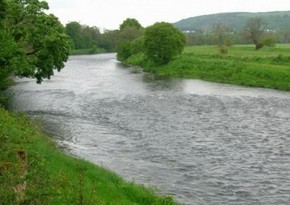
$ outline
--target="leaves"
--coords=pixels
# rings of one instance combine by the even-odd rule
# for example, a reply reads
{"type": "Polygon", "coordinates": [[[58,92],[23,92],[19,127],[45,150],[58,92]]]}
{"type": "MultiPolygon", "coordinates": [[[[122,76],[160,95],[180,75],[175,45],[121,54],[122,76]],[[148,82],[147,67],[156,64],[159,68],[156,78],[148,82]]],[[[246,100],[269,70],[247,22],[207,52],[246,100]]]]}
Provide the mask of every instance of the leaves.
{"type": "Polygon", "coordinates": [[[146,28],[144,38],[144,50],[146,55],[156,63],[159,64],[166,64],[170,61],[176,56],[182,52],[185,44],[185,37],[178,29],[174,27],[169,23],[162,22],[160,23],[156,23],[150,27],[146,28]]]}
{"type": "MultiPolygon", "coordinates": [[[[69,37],[65,33],[64,28],[55,16],[46,14],[44,10],[48,9],[48,5],[46,1],[32,0],[26,0],[20,1],[16,0],[6,1],[7,10],[5,18],[1,20],[3,26],[0,28],[0,32],[5,33],[9,36],[10,41],[5,46],[6,50],[13,50],[9,52],[13,52],[13,56],[9,56],[6,51],[5,54],[0,52],[0,57],[6,62],[5,67],[1,64],[1,69],[9,70],[10,72],[20,76],[35,78],[39,84],[43,79],[47,78],[49,79],[53,73],[54,69],[60,70],[64,67],[64,63],[68,58],[70,46],[69,45],[69,37]]],[[[4,41],[0,38],[0,45],[4,41]]]]}

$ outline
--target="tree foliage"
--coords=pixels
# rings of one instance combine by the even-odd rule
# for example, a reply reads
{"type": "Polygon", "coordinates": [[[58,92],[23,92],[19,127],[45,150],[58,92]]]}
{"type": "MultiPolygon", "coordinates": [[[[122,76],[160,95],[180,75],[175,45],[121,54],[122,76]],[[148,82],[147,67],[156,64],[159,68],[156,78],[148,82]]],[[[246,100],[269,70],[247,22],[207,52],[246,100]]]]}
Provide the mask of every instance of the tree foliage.
{"type": "Polygon", "coordinates": [[[140,24],[136,19],[132,19],[128,18],[129,19],[124,20],[122,24],[120,25],[120,29],[118,32],[118,36],[116,44],[117,58],[122,61],[127,59],[128,58],[133,54],[132,52],[131,45],[133,41],[139,38],[143,35],[144,31],[143,27],[140,24]]]}
{"type": "Polygon", "coordinates": [[[33,0],[0,0],[0,83],[0,104],[3,98],[3,91],[9,84],[9,77],[12,75],[35,78],[39,84],[44,78],[50,78],[54,73],[54,69],[59,71],[64,67],[64,63],[67,59],[69,54],[69,37],[65,34],[63,26],[61,24],[55,16],[46,14],[44,11],[48,9],[48,5],[45,1],[33,0]]]}
{"type": "Polygon", "coordinates": [[[69,35],[72,41],[72,45],[74,49],[85,49],[94,47],[99,47],[101,44],[102,39],[100,31],[97,27],[91,27],[86,25],[82,25],[79,23],[74,21],[69,23],[65,27],[67,35],[69,35]]]}
{"type": "Polygon", "coordinates": [[[64,28],[55,16],[46,14],[44,11],[48,9],[48,5],[45,1],[31,0],[24,0],[22,1],[14,0],[4,1],[6,4],[5,16],[1,20],[0,36],[1,35],[0,43],[5,49],[1,50],[0,54],[1,64],[1,70],[5,70],[9,74],[14,73],[15,75],[34,78],[35,78],[39,84],[45,77],[49,79],[51,75],[53,75],[55,69],[59,71],[64,67],[64,62],[67,60],[69,52],[69,38],[64,32],[64,28]]]}
{"type": "Polygon", "coordinates": [[[176,56],[182,52],[185,45],[185,36],[176,28],[172,24],[163,22],[159,22],[154,24],[155,25],[150,26],[145,29],[144,40],[144,51],[147,57],[157,64],[166,64],[170,61],[176,56]]]}
{"type": "Polygon", "coordinates": [[[136,19],[132,18],[127,18],[127,19],[123,21],[123,23],[119,26],[119,30],[121,30],[121,31],[128,27],[133,27],[137,29],[141,29],[142,27],[141,25],[136,19]]]}

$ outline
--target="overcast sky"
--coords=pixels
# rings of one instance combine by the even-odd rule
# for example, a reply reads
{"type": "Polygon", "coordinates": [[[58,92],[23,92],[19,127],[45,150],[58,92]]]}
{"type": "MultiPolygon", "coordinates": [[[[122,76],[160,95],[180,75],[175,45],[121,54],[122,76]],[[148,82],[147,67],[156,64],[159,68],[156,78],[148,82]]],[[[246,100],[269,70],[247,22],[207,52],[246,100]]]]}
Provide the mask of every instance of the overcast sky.
{"type": "Polygon", "coordinates": [[[207,14],[211,14],[225,12],[235,12],[239,11],[248,12],[283,11],[290,10],[290,0],[46,0],[49,4],[50,8],[49,13],[55,14],[63,24],[65,24],[71,21],[76,21],[91,26],[96,26],[102,29],[117,29],[122,22],[127,18],[135,18],[145,27],[151,25],[156,22],[163,21],[173,23],[185,18],[207,14]]]}

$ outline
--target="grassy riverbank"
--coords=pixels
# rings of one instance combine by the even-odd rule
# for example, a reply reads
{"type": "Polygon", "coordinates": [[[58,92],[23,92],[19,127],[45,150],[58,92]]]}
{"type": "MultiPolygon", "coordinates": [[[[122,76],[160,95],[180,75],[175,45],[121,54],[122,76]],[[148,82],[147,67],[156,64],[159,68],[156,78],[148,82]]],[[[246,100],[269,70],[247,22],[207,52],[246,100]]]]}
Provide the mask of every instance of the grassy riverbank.
{"type": "Polygon", "coordinates": [[[278,89],[283,90],[290,90],[290,45],[278,45],[275,47],[266,47],[256,51],[253,46],[243,45],[233,46],[228,48],[228,54],[224,55],[220,54],[216,46],[200,46],[186,47],[182,55],[171,62],[167,65],[157,67],[147,62],[141,54],[132,56],[124,63],[126,64],[143,66],[145,71],[153,72],[161,76],[167,76],[191,78],[223,83],[242,85],[256,87],[261,87],[278,89]]]}
{"type": "Polygon", "coordinates": [[[0,188],[0,200],[2,205],[23,204],[47,204],[57,205],[76,204],[80,205],[85,204],[154,204],[176,204],[171,197],[167,197],[157,196],[153,190],[131,183],[126,182],[115,174],[102,168],[85,161],[77,159],[67,155],[60,151],[56,144],[43,134],[35,122],[31,122],[25,115],[13,114],[8,112],[4,109],[0,108],[0,188]],[[22,185],[22,189],[26,181],[26,190],[20,191],[18,195],[20,202],[15,201],[17,197],[13,189],[18,185],[22,185]],[[22,157],[27,155],[27,161],[16,157],[16,153],[22,153],[22,157]],[[19,197],[22,193],[26,192],[23,198],[19,197]]]}

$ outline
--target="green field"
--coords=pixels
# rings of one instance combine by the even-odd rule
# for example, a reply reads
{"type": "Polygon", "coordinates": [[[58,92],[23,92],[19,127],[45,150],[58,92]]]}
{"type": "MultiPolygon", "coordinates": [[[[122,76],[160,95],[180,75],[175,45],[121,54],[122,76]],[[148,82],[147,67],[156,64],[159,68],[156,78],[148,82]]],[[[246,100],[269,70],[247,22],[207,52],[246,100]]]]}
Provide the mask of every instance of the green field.
{"type": "Polygon", "coordinates": [[[24,115],[10,113],[0,108],[0,186],[0,205],[28,204],[35,205],[41,204],[50,205],[87,205],[91,204],[106,205],[121,204],[125,205],[130,204],[176,204],[171,197],[165,196],[158,196],[154,190],[134,183],[126,182],[115,174],[109,171],[85,161],[77,159],[65,154],[59,150],[58,146],[42,133],[38,126],[36,126],[37,122],[32,122],[24,115]],[[16,157],[17,152],[26,153],[28,157],[27,166],[27,174],[23,174],[23,162],[16,157]],[[18,185],[22,185],[26,182],[27,187],[24,196],[20,199],[12,188],[18,185]]]}
{"type": "Polygon", "coordinates": [[[129,58],[127,63],[130,64],[140,65],[145,67],[145,71],[157,73],[157,75],[200,79],[216,82],[248,86],[270,88],[290,91],[290,45],[282,45],[277,45],[274,47],[265,47],[256,51],[253,45],[241,45],[233,46],[228,48],[228,53],[224,55],[220,54],[217,46],[200,46],[186,47],[181,55],[166,65],[161,67],[147,66],[146,63],[140,63],[141,55],[129,58]]]}

